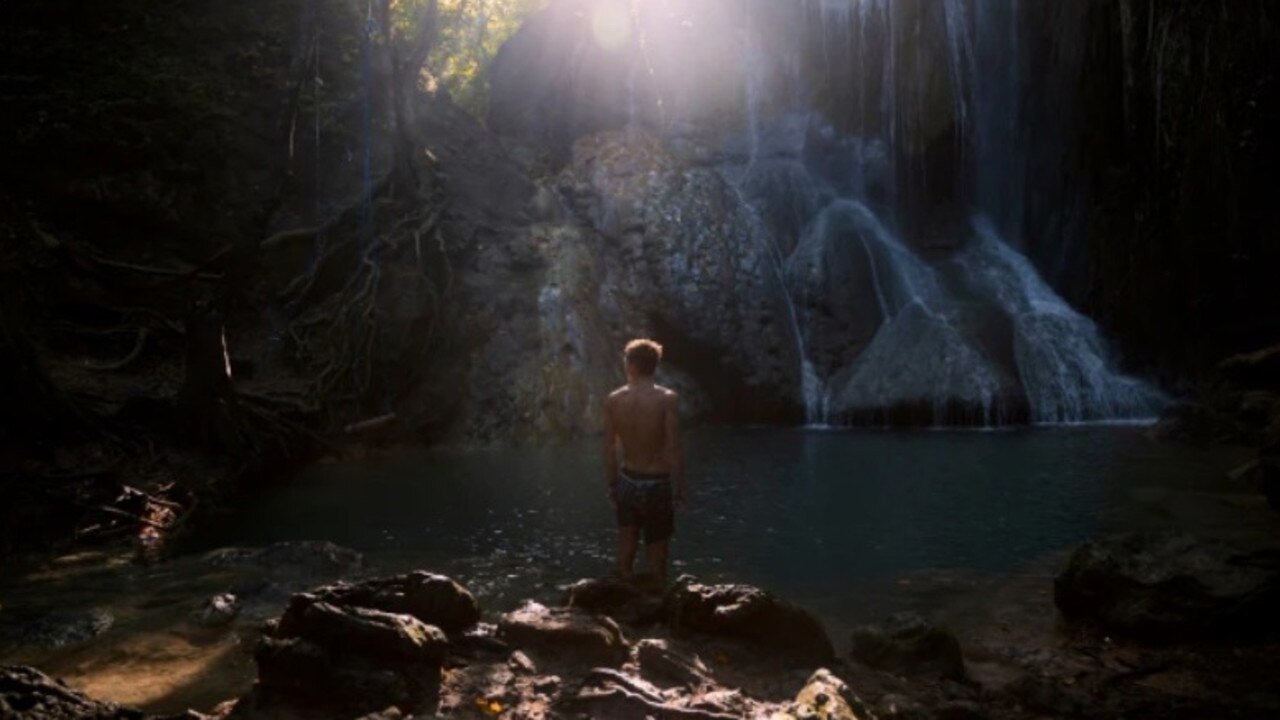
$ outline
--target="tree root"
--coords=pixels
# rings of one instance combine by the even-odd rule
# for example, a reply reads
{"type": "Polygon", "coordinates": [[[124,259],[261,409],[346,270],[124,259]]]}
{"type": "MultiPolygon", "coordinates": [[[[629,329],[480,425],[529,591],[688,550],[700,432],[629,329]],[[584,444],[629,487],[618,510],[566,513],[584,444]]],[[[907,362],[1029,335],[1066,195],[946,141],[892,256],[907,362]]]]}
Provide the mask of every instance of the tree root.
{"type": "Polygon", "coordinates": [[[145,327],[138,330],[137,338],[133,347],[127,355],[121,359],[117,361],[102,364],[86,363],[85,368],[96,371],[112,371],[121,369],[129,365],[141,355],[150,332],[145,327]]]}
{"type": "Polygon", "coordinates": [[[325,229],[325,225],[312,226],[280,231],[261,241],[259,248],[265,251],[270,251],[298,241],[313,239],[325,229]]]}
{"type": "Polygon", "coordinates": [[[397,417],[397,413],[389,413],[381,416],[349,424],[344,427],[344,433],[348,435],[357,434],[377,429],[395,421],[397,417]]]}
{"type": "Polygon", "coordinates": [[[615,686],[607,690],[584,690],[569,701],[576,706],[589,706],[591,715],[599,717],[638,718],[650,717],[660,720],[737,720],[740,716],[685,707],[681,707],[654,701],[630,690],[615,686]]]}
{"type": "Polygon", "coordinates": [[[164,268],[139,265],[111,259],[94,254],[85,254],[91,261],[99,265],[110,268],[129,271],[137,273],[173,277],[186,277],[209,281],[223,281],[224,275],[200,272],[198,268],[164,268]]]}

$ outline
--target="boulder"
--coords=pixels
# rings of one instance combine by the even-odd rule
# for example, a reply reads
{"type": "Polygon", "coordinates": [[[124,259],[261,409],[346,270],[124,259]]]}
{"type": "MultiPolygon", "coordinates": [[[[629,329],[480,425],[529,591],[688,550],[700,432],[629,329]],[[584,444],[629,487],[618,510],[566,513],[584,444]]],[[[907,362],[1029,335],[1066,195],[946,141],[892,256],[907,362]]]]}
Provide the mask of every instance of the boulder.
{"type": "Polygon", "coordinates": [[[828,670],[824,668],[818,670],[810,677],[789,708],[774,715],[772,720],[863,720],[875,717],[865,704],[853,693],[844,681],[837,677],[828,670]]]}
{"type": "Polygon", "coordinates": [[[500,637],[513,645],[546,658],[554,658],[593,664],[618,665],[626,658],[627,648],[621,632],[616,623],[607,617],[590,614],[575,608],[549,608],[533,601],[528,601],[519,608],[502,616],[498,625],[500,637]]]}
{"type": "Polygon", "coordinates": [[[961,680],[966,676],[960,645],[953,635],[913,613],[899,613],[891,616],[880,624],[868,625],[855,629],[852,640],[852,657],[871,667],[897,674],[961,680]]]}
{"type": "Polygon", "coordinates": [[[263,638],[255,652],[260,687],[272,698],[283,698],[290,706],[320,703],[363,713],[420,703],[438,692],[442,664],[450,645],[443,631],[423,618],[437,618],[457,629],[472,624],[479,613],[472,595],[447,577],[421,572],[353,584],[337,583],[294,595],[285,613],[263,638]]]}
{"type": "Polygon", "coordinates": [[[300,612],[290,608],[277,630],[277,638],[299,637],[340,654],[352,653],[388,663],[404,662],[440,665],[449,644],[442,631],[407,614],[395,614],[355,606],[341,607],[324,602],[303,602],[300,612]]]}
{"type": "Polygon", "coordinates": [[[320,587],[294,597],[281,622],[282,630],[310,604],[324,602],[333,605],[358,607],[394,614],[410,615],[423,623],[437,627],[449,633],[458,632],[478,622],[480,616],[478,606],[473,595],[461,585],[446,576],[422,571],[355,583],[340,582],[320,587]]]}
{"type": "Polygon", "coordinates": [[[21,718],[27,720],[140,720],[145,717],[142,712],[121,707],[113,703],[96,701],[33,668],[22,666],[2,666],[0,670],[0,718],[21,718]]]}
{"type": "Polygon", "coordinates": [[[1130,533],[1103,538],[1085,544],[1072,555],[1065,570],[1055,579],[1055,601],[1067,619],[1093,621],[1110,631],[1153,640],[1178,640],[1246,634],[1254,638],[1273,634],[1280,626],[1273,608],[1280,599],[1280,572],[1273,558],[1244,554],[1222,542],[1166,532],[1162,533],[1130,533]]]}
{"type": "Polygon", "coordinates": [[[758,588],[748,585],[712,585],[698,583],[687,576],[680,578],[666,599],[673,633],[704,633],[749,641],[766,650],[803,664],[820,665],[831,661],[835,655],[832,644],[821,622],[807,611],[758,588]]]}

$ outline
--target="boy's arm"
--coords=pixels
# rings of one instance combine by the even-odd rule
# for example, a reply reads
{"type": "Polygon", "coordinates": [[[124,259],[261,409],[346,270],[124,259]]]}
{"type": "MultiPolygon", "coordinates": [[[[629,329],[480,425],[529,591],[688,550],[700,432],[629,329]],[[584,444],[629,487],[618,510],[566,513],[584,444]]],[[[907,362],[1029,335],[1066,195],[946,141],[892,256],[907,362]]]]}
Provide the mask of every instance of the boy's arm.
{"type": "Polygon", "coordinates": [[[675,483],[676,498],[679,503],[683,504],[687,498],[687,487],[683,446],[680,435],[679,418],[679,396],[673,392],[669,394],[664,420],[666,445],[666,453],[671,465],[672,479],[675,483]]]}
{"type": "Polygon", "coordinates": [[[612,418],[610,401],[606,398],[603,409],[603,453],[608,491],[611,501],[616,502],[616,489],[618,477],[618,461],[616,432],[612,418]]]}

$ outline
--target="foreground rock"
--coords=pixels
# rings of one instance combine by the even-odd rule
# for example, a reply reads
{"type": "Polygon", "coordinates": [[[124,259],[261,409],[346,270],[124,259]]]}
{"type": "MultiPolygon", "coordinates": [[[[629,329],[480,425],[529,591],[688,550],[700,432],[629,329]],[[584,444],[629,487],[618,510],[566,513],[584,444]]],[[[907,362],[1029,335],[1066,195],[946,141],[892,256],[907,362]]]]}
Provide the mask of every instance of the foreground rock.
{"type": "MultiPolygon", "coordinates": [[[[423,573],[300,593],[257,646],[258,682],[246,696],[219,705],[210,717],[187,712],[188,720],[367,720],[418,717],[567,718],[717,720],[764,717],[771,720],[893,718],[916,720],[1013,720],[1028,717],[1280,717],[1280,696],[1272,687],[1280,667],[1277,645],[1144,646],[1098,633],[1076,633],[1070,645],[1009,644],[1020,636],[988,627],[980,634],[994,644],[965,635],[974,656],[966,683],[878,671],[856,663],[810,672],[785,656],[777,637],[745,632],[750,617],[801,636],[813,627],[793,616],[798,610],[750,585],[701,586],[686,577],[668,599],[673,621],[720,614],[720,633],[667,638],[662,624],[651,627],[654,635],[629,644],[612,619],[574,607],[545,607],[530,602],[503,617],[502,627],[482,622],[450,634],[410,614],[319,599],[341,595],[404,603],[403,594],[373,589],[458,586],[447,578],[423,573]],[[678,593],[686,593],[682,612],[676,613],[678,593]]],[[[142,719],[142,713],[89,699],[28,668],[0,668],[0,718],[63,718],[142,719]]],[[[953,656],[954,646],[923,621],[909,616],[882,624],[875,637],[915,662],[912,672],[953,656]],[[918,652],[919,647],[943,649],[932,654],[918,652]]]]}
{"type": "Polygon", "coordinates": [[[653,592],[636,582],[626,582],[615,578],[582,579],[567,588],[565,604],[571,607],[576,607],[592,613],[605,614],[623,624],[634,626],[650,625],[664,619],[663,601],[660,588],[653,592]]]}
{"type": "Polygon", "coordinates": [[[625,640],[616,622],[606,616],[594,615],[575,608],[549,608],[530,600],[515,611],[503,615],[498,626],[500,637],[511,644],[533,652],[538,656],[591,664],[617,665],[628,655],[625,640]]]}
{"type": "Polygon", "coordinates": [[[450,633],[459,631],[476,623],[480,617],[478,606],[473,595],[462,586],[446,576],[422,571],[407,574],[355,583],[342,582],[324,586],[295,597],[282,621],[282,627],[313,602],[325,602],[333,605],[366,608],[394,614],[405,614],[450,633]]]}
{"type": "Polygon", "coordinates": [[[271,715],[279,704],[347,713],[370,713],[393,707],[408,709],[432,706],[439,693],[441,670],[449,645],[442,626],[456,632],[474,624],[480,613],[471,593],[447,577],[423,571],[359,583],[337,583],[295,595],[273,631],[261,640],[254,654],[258,667],[258,694],[246,703],[262,715],[271,715]]]}
{"type": "Polygon", "coordinates": [[[672,631],[677,634],[704,633],[749,641],[760,648],[802,663],[818,666],[830,662],[835,656],[834,648],[823,626],[812,614],[765,591],[748,585],[710,585],[698,583],[687,576],[679,579],[667,599],[672,631]]]}
{"type": "Polygon", "coordinates": [[[852,691],[844,681],[837,677],[824,667],[815,672],[797,695],[792,707],[775,715],[774,720],[865,720],[875,717],[864,703],[852,691]]]}
{"type": "Polygon", "coordinates": [[[116,704],[94,700],[77,691],[71,689],[33,668],[21,666],[0,666],[0,718],[23,718],[29,720],[140,720],[145,717],[141,712],[121,707],[116,704]]]}
{"type": "Polygon", "coordinates": [[[1055,580],[1055,602],[1067,618],[1095,622],[1110,631],[1153,640],[1178,640],[1231,636],[1271,637],[1280,627],[1274,604],[1280,600],[1280,570],[1273,559],[1243,555],[1224,543],[1171,533],[1132,533],[1105,538],[1088,543],[1074,553],[1065,571],[1055,580]]]}
{"type": "Polygon", "coordinates": [[[307,603],[299,613],[286,613],[287,622],[282,621],[277,634],[284,637],[301,637],[331,648],[393,662],[424,663],[438,666],[443,661],[447,640],[442,631],[409,615],[400,615],[359,607],[340,607],[323,602],[307,603]]]}
{"type": "Polygon", "coordinates": [[[883,623],[860,627],[853,632],[852,656],[857,660],[877,669],[899,674],[961,680],[966,676],[960,645],[954,636],[913,613],[900,613],[890,617],[883,623]]]}

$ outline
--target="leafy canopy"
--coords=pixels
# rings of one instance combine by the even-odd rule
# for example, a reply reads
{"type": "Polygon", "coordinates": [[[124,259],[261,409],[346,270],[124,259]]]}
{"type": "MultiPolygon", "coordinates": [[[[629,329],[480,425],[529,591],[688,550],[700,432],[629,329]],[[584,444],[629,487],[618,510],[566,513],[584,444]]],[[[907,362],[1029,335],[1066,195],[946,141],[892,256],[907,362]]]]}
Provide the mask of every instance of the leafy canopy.
{"type": "Polygon", "coordinates": [[[395,35],[412,38],[431,17],[433,3],[438,17],[438,27],[434,45],[424,68],[422,82],[429,87],[443,87],[457,104],[479,117],[484,117],[488,102],[487,70],[502,44],[516,31],[527,16],[546,5],[548,0],[391,0],[391,21],[395,35]]]}

